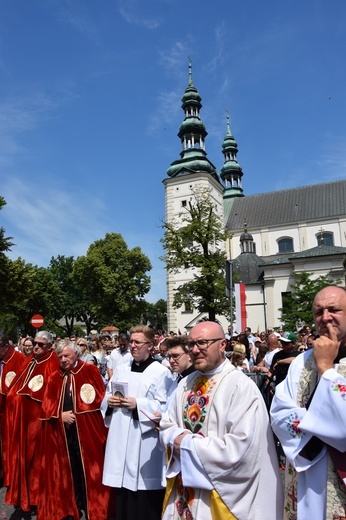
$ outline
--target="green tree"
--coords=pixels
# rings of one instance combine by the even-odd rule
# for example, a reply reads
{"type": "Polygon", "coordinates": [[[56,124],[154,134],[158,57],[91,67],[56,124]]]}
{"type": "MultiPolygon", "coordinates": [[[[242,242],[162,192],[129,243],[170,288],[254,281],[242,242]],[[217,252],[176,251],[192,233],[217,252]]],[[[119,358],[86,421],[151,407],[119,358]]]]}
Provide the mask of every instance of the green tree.
{"type": "Polygon", "coordinates": [[[126,330],[130,326],[140,321],[145,305],[143,298],[150,288],[150,278],[146,273],[151,270],[151,264],[148,258],[144,255],[139,247],[129,249],[121,234],[107,233],[104,239],[98,240],[91,244],[86,255],[78,258],[75,262],[73,273],[74,279],[80,290],[81,294],[86,301],[90,302],[90,311],[96,318],[99,327],[107,325],[114,324],[122,330],[126,330]]]}
{"type": "Polygon", "coordinates": [[[26,264],[24,260],[20,258],[12,261],[5,256],[1,259],[0,266],[0,278],[1,282],[0,301],[0,307],[1,311],[0,318],[0,328],[4,330],[10,337],[15,338],[18,334],[19,330],[29,330],[30,326],[30,319],[28,307],[28,302],[31,297],[35,278],[35,272],[34,267],[30,264],[26,264]]]}
{"type": "Polygon", "coordinates": [[[312,279],[312,273],[304,272],[299,274],[293,274],[294,278],[294,282],[291,286],[291,292],[285,294],[283,298],[283,307],[279,309],[281,312],[281,318],[283,326],[288,330],[294,330],[302,324],[311,324],[313,320],[312,313],[312,303],[316,293],[326,286],[340,284],[340,280],[336,280],[328,276],[319,276],[318,278],[312,279]]]}
{"type": "Polygon", "coordinates": [[[75,261],[73,256],[67,257],[63,255],[59,255],[56,257],[52,257],[48,268],[56,283],[58,288],[57,301],[57,305],[55,311],[55,327],[60,327],[60,331],[69,336],[73,334],[78,321],[84,322],[88,333],[95,325],[95,316],[92,315],[90,302],[85,300],[83,292],[76,282],[74,275],[74,267],[75,261]]]}
{"type": "Polygon", "coordinates": [[[176,309],[184,304],[188,304],[202,312],[208,313],[209,320],[215,321],[217,314],[229,315],[229,304],[226,294],[225,269],[226,257],[224,249],[224,242],[227,237],[222,216],[217,215],[209,189],[193,190],[193,199],[179,216],[179,221],[165,222],[164,227],[165,232],[162,241],[165,252],[164,259],[168,272],[177,273],[183,269],[191,269],[193,274],[192,280],[179,286],[175,291],[173,304],[176,309]]]}
{"type": "MultiPolygon", "coordinates": [[[[0,259],[4,259],[4,253],[10,251],[12,246],[15,245],[11,242],[12,238],[13,237],[5,237],[5,229],[2,227],[0,227],[0,259]]],[[[1,196],[0,197],[0,211],[6,204],[6,203],[5,199],[1,196]]]]}
{"type": "Polygon", "coordinates": [[[145,309],[143,319],[144,324],[149,323],[151,327],[152,327],[156,330],[167,331],[167,303],[164,299],[160,299],[155,303],[145,302],[145,309]]]}

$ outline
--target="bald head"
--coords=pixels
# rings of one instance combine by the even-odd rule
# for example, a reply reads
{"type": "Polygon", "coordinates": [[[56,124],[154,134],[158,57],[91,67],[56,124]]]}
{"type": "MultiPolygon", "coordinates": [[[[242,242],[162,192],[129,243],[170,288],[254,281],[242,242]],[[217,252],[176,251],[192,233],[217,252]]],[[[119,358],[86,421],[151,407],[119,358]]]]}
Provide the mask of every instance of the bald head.
{"type": "Polygon", "coordinates": [[[190,355],[191,360],[197,370],[204,372],[210,371],[216,368],[225,361],[225,348],[227,342],[222,327],[218,324],[214,322],[201,322],[191,329],[188,340],[190,355]]]}
{"type": "Polygon", "coordinates": [[[270,352],[280,347],[278,337],[273,333],[269,335],[267,339],[267,344],[270,352]]]}
{"type": "Polygon", "coordinates": [[[346,291],[344,287],[328,286],[317,293],[314,299],[312,309],[317,332],[321,335],[328,335],[328,330],[327,323],[331,324],[335,330],[338,340],[344,344],[346,341],[346,291]]]}
{"type": "Polygon", "coordinates": [[[223,337],[225,336],[224,332],[222,328],[218,323],[209,321],[205,321],[199,323],[192,328],[190,334],[192,333],[197,334],[203,331],[203,334],[208,333],[209,333],[215,336],[209,336],[212,337],[223,337]]]}

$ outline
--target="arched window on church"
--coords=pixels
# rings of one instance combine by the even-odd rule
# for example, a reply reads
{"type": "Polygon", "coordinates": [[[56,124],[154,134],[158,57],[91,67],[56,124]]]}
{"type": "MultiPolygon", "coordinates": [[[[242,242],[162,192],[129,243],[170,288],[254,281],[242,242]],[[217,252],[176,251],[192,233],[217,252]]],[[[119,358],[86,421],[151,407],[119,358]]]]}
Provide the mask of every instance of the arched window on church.
{"type": "Polygon", "coordinates": [[[323,231],[316,234],[317,242],[318,246],[324,245],[329,246],[334,246],[334,242],[333,233],[331,232],[327,232],[323,231]]]}
{"type": "Polygon", "coordinates": [[[281,253],[287,253],[294,252],[293,241],[294,240],[290,237],[283,237],[279,239],[278,238],[277,244],[278,242],[278,252],[281,253]]]}

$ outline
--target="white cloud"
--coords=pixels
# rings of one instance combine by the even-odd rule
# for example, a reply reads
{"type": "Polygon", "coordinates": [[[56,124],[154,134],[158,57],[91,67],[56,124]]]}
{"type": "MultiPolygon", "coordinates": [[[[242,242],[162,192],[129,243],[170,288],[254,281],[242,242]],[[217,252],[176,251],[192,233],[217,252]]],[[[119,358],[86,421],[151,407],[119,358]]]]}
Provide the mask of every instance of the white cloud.
{"type": "Polygon", "coordinates": [[[184,42],[180,41],[175,42],[169,49],[160,49],[159,54],[159,62],[170,75],[180,79],[184,76],[187,80],[188,62],[188,57],[190,53],[190,49],[192,44],[192,40],[190,36],[186,34],[186,38],[184,42]],[[182,66],[183,64],[187,64],[183,70],[182,66]]]}
{"type": "Polygon", "coordinates": [[[215,28],[215,47],[214,54],[211,60],[207,63],[206,68],[208,71],[213,73],[216,72],[219,74],[220,70],[219,70],[224,61],[225,55],[225,38],[226,36],[225,23],[223,22],[215,28]]]}
{"type": "Polygon", "coordinates": [[[143,27],[150,30],[155,29],[160,26],[163,22],[163,18],[159,16],[151,15],[146,13],[140,12],[141,0],[118,0],[117,4],[119,13],[128,23],[139,26],[143,27]]]}
{"type": "Polygon", "coordinates": [[[316,165],[322,171],[323,171],[326,177],[326,181],[332,180],[345,179],[346,175],[346,136],[339,136],[327,135],[325,143],[321,155],[316,165]]]}
{"type": "Polygon", "coordinates": [[[177,113],[181,110],[179,102],[182,94],[181,89],[182,88],[178,87],[174,90],[168,91],[163,91],[158,94],[156,101],[156,110],[151,117],[151,118],[147,127],[148,134],[154,134],[159,131],[163,131],[166,125],[169,126],[176,117],[177,113]]]}
{"type": "Polygon", "coordinates": [[[86,16],[80,12],[73,12],[69,9],[63,8],[59,10],[57,17],[59,22],[63,24],[71,26],[74,29],[81,34],[85,36],[92,41],[98,41],[96,28],[94,24],[89,20],[88,20],[86,16]]]}
{"type": "Polygon", "coordinates": [[[6,211],[7,223],[5,227],[8,234],[14,237],[15,247],[10,255],[11,259],[20,256],[28,262],[40,265],[48,265],[50,258],[59,254],[76,257],[85,254],[88,247],[93,241],[102,237],[107,232],[105,218],[100,225],[98,217],[100,211],[104,211],[104,203],[93,194],[83,193],[76,199],[75,195],[52,183],[51,179],[36,182],[28,180],[24,181],[18,178],[9,178],[2,187],[2,194],[7,202],[6,211]],[[98,206],[98,210],[90,212],[86,208],[98,206]]]}
{"type": "Polygon", "coordinates": [[[22,143],[22,134],[33,131],[37,127],[45,121],[52,117],[53,114],[61,105],[75,97],[71,89],[71,85],[66,84],[54,95],[49,96],[42,91],[38,91],[15,98],[5,100],[0,106],[0,165],[4,166],[10,164],[12,159],[29,154],[22,143]]]}

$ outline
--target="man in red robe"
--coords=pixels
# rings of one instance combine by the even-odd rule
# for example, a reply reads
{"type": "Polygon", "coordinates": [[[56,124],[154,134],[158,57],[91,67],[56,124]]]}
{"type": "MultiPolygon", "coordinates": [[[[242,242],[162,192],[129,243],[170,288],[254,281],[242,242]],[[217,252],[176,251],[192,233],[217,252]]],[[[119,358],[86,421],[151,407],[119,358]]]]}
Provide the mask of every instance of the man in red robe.
{"type": "Polygon", "coordinates": [[[43,425],[40,438],[41,454],[40,487],[42,491],[38,500],[37,515],[39,520],[79,519],[82,509],[89,520],[107,520],[110,488],[102,484],[103,463],[107,432],[100,410],[100,406],[105,393],[104,383],[97,367],[83,362],[78,358],[80,351],[78,346],[69,341],[60,343],[56,350],[61,369],[50,376],[42,405],[41,417],[43,425]]]}
{"type": "Polygon", "coordinates": [[[0,333],[0,479],[4,478],[3,448],[2,448],[5,441],[4,437],[5,433],[4,422],[6,399],[7,394],[12,383],[15,379],[23,364],[26,360],[25,356],[21,353],[16,351],[10,344],[8,338],[4,333],[0,333]]]}
{"type": "Polygon", "coordinates": [[[5,484],[8,488],[5,499],[6,503],[19,507],[25,512],[29,512],[37,505],[38,487],[38,470],[40,466],[40,461],[37,453],[38,443],[38,436],[41,426],[40,416],[43,397],[48,378],[52,372],[57,371],[59,367],[58,359],[52,348],[52,338],[50,332],[41,331],[36,334],[33,349],[33,356],[26,359],[21,372],[7,394],[7,400],[5,418],[5,424],[6,430],[11,437],[5,445],[5,484]]]}

